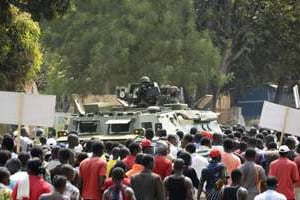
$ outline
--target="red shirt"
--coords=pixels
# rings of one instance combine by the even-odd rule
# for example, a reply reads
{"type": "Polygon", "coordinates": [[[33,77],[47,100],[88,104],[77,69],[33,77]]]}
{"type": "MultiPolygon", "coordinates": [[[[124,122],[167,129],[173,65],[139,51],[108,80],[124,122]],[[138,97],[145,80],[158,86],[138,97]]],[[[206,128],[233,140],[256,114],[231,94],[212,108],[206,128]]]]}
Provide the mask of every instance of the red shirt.
{"type": "Polygon", "coordinates": [[[136,156],[134,155],[128,155],[127,157],[123,159],[123,161],[127,168],[127,170],[130,170],[135,162],[136,156]]]}
{"type": "MultiPolygon", "coordinates": [[[[241,161],[240,160],[237,156],[232,153],[223,152],[221,155],[221,161],[225,166],[226,164],[227,171],[227,175],[231,176],[231,174],[232,171],[236,169],[241,165],[241,161]]],[[[230,178],[228,181],[229,183],[227,184],[231,184],[231,177],[230,178]]]]}
{"type": "MultiPolygon", "coordinates": [[[[41,195],[46,193],[50,193],[51,192],[52,186],[41,177],[39,176],[33,175],[29,175],[29,184],[30,184],[29,188],[30,192],[29,194],[29,198],[24,198],[21,200],[38,200],[41,195]]],[[[14,188],[12,194],[13,200],[15,200],[17,199],[17,195],[18,183],[17,183],[14,188]]]]}
{"type": "MultiPolygon", "coordinates": [[[[114,185],[114,183],[111,177],[109,178],[107,178],[104,183],[102,189],[103,192],[108,188],[113,185],[114,185]]],[[[130,181],[132,181],[128,178],[124,178],[122,181],[122,184],[128,186],[130,186],[130,181]]]]}
{"type": "Polygon", "coordinates": [[[102,199],[101,196],[102,194],[99,187],[99,177],[104,176],[106,176],[106,161],[105,161],[99,157],[91,157],[93,158],[88,158],[81,162],[79,169],[79,173],[81,178],[82,178],[82,197],[85,199],[91,199],[96,200],[102,199]]]}
{"type": "Polygon", "coordinates": [[[291,199],[295,199],[294,186],[294,182],[295,182],[299,179],[299,175],[298,171],[297,166],[293,161],[291,161],[287,158],[282,158],[282,157],[270,163],[269,176],[273,176],[277,178],[278,184],[277,188],[277,192],[284,194],[288,200],[291,199]]]}
{"type": "Polygon", "coordinates": [[[158,155],[159,156],[155,156],[155,163],[154,167],[153,172],[159,175],[163,181],[165,177],[171,175],[172,171],[172,162],[164,156],[158,155]]]}
{"type": "MultiPolygon", "coordinates": [[[[294,162],[296,163],[298,170],[299,175],[300,173],[300,155],[298,155],[294,158],[294,162]]],[[[300,188],[300,180],[299,180],[295,183],[295,187],[300,188]]]]}

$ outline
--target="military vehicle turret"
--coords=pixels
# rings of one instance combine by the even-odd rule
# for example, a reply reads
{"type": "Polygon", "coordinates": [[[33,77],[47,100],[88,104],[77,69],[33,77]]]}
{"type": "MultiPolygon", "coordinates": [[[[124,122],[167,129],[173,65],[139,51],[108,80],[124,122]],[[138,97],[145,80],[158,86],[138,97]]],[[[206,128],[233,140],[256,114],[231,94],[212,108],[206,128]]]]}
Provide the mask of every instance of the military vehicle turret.
{"type": "MultiPolygon", "coordinates": [[[[212,111],[196,110],[190,109],[187,104],[183,104],[182,91],[178,87],[169,85],[159,86],[157,82],[153,82],[147,77],[142,77],[138,83],[129,84],[128,87],[116,87],[116,97],[121,106],[115,107],[107,106],[97,103],[89,104],[81,106],[78,100],[74,100],[79,110],[70,119],[68,128],[68,132],[76,131],[81,140],[88,140],[92,137],[104,140],[119,140],[134,139],[143,135],[145,129],[152,128],[157,135],[162,129],[166,130],[166,134],[173,134],[180,130],[185,133],[189,132],[192,127],[196,127],[199,131],[203,130],[220,133],[222,132],[217,121],[218,114],[212,111]]],[[[58,141],[66,141],[66,135],[59,135],[58,141]]]]}

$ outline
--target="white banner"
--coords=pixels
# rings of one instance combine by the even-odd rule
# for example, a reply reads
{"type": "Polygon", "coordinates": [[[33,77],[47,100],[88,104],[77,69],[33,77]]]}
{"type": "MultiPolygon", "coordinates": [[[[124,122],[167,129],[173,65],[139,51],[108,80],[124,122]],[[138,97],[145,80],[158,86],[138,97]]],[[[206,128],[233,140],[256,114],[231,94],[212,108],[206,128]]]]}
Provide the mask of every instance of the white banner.
{"type": "Polygon", "coordinates": [[[259,125],[260,127],[267,128],[285,133],[291,134],[293,135],[300,136],[300,110],[299,110],[284,106],[268,102],[265,101],[264,103],[262,112],[259,125]]]}
{"type": "Polygon", "coordinates": [[[54,125],[55,115],[55,109],[56,97],[52,95],[30,95],[22,93],[8,92],[0,92],[0,123],[7,124],[18,124],[21,119],[21,125],[42,126],[51,127],[54,125]]]}

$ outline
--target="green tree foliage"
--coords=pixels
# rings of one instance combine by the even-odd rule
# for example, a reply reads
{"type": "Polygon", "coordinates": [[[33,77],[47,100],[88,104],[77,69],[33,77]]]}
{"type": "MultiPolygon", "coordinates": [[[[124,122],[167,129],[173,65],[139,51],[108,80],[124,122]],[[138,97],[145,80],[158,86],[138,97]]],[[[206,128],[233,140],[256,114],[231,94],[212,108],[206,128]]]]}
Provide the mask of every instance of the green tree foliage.
{"type": "Polygon", "coordinates": [[[222,57],[219,69],[222,74],[233,73],[235,78],[231,85],[236,88],[243,88],[247,85],[260,84],[270,81],[282,84],[283,80],[290,80],[299,78],[299,42],[300,36],[299,32],[300,28],[299,18],[300,10],[300,2],[292,0],[283,1],[277,0],[225,0],[221,1],[217,0],[206,1],[200,0],[194,0],[194,3],[197,15],[197,26],[199,31],[208,29],[213,39],[214,45],[220,48],[222,57]]]}
{"type": "Polygon", "coordinates": [[[253,43],[253,35],[251,31],[251,18],[253,14],[251,9],[255,6],[251,5],[248,0],[212,0],[208,1],[200,0],[193,0],[197,18],[196,22],[198,31],[207,30],[213,39],[213,44],[220,49],[221,59],[220,65],[218,67],[219,78],[215,81],[212,81],[210,85],[210,90],[214,95],[214,100],[213,105],[216,105],[217,98],[223,86],[233,79],[232,66],[241,60],[247,60],[248,58],[249,49],[253,43]]]}
{"type": "Polygon", "coordinates": [[[0,83],[1,81],[0,88],[2,90],[9,90],[13,91],[17,89],[23,84],[26,80],[34,78],[42,62],[42,57],[40,45],[39,43],[40,31],[38,24],[33,21],[28,14],[21,12],[15,7],[10,7],[9,10],[11,17],[4,23],[0,23],[0,83]]]}
{"type": "Polygon", "coordinates": [[[25,12],[30,13],[32,18],[35,20],[45,19],[50,20],[56,17],[60,16],[64,14],[72,7],[73,1],[71,0],[3,0],[3,2],[7,2],[9,4],[19,8],[21,11],[25,12]]]}
{"type": "Polygon", "coordinates": [[[275,81],[278,85],[277,93],[275,98],[275,102],[279,103],[283,92],[284,85],[292,85],[300,78],[300,46],[298,41],[300,40],[300,2],[291,0],[283,1],[276,0],[272,1],[268,0],[258,1],[261,5],[259,11],[256,15],[256,19],[254,24],[256,37],[255,40],[256,45],[255,45],[252,56],[253,63],[255,66],[253,72],[260,75],[258,80],[271,81],[275,81]]]}
{"type": "Polygon", "coordinates": [[[8,91],[22,90],[22,86],[26,81],[35,79],[42,63],[42,54],[40,44],[40,31],[39,24],[32,19],[36,19],[35,20],[43,18],[50,19],[63,13],[70,7],[70,0],[36,0],[32,1],[20,0],[1,0],[0,3],[0,83],[0,90],[10,90],[8,91]]]}
{"type": "Polygon", "coordinates": [[[244,57],[232,65],[232,71],[236,74],[236,79],[232,85],[237,88],[247,85],[254,85],[269,82],[274,82],[278,84],[278,88],[275,100],[275,102],[279,103],[282,95],[284,85],[292,85],[299,79],[300,71],[299,65],[300,47],[298,42],[300,38],[299,29],[300,31],[300,1],[285,1],[273,0],[275,1],[266,0],[260,1],[256,0],[252,0],[249,6],[252,10],[252,14],[248,24],[249,30],[253,36],[253,45],[249,46],[249,51],[247,53],[247,57],[244,57]]]}
{"type": "Polygon", "coordinates": [[[257,45],[253,54],[253,60],[260,70],[264,70],[264,72],[268,72],[264,78],[271,79],[278,80],[282,78],[289,80],[299,77],[300,72],[299,63],[300,47],[299,43],[300,35],[299,31],[300,29],[300,2],[291,0],[283,1],[276,0],[272,1],[265,0],[261,4],[261,10],[257,14],[254,25],[255,29],[255,33],[257,36],[255,41],[257,45]],[[257,48],[262,47],[264,48],[257,48]]]}
{"type": "Polygon", "coordinates": [[[119,1],[111,0],[89,0],[85,1],[78,1],[77,10],[60,20],[50,23],[45,23],[46,28],[44,33],[43,42],[47,48],[45,66],[49,72],[49,82],[47,91],[54,93],[64,92],[85,94],[90,93],[105,93],[114,91],[115,86],[137,81],[141,75],[147,75],[158,82],[184,86],[187,92],[191,92],[201,85],[206,85],[211,81],[217,79],[220,58],[218,49],[214,48],[209,35],[206,31],[196,32],[194,11],[192,2],[188,0],[179,1],[167,0],[152,1],[148,0],[123,0],[119,1]]]}

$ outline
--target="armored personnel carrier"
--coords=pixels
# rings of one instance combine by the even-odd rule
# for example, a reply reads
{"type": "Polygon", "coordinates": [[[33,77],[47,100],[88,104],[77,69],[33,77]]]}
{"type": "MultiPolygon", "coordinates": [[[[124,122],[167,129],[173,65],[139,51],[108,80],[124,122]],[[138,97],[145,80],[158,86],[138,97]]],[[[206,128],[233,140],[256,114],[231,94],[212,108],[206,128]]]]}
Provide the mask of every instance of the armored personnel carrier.
{"type": "MultiPolygon", "coordinates": [[[[79,111],[70,118],[68,129],[68,133],[75,131],[77,132],[81,140],[89,140],[93,137],[103,140],[115,140],[119,141],[129,139],[135,139],[144,135],[144,129],[151,128],[159,135],[162,130],[166,130],[166,134],[173,134],[180,130],[185,133],[189,132],[192,127],[196,127],[199,131],[204,130],[214,132],[221,133],[221,129],[217,121],[218,114],[212,111],[196,110],[190,109],[187,105],[182,103],[182,92],[178,87],[166,85],[161,87],[155,82],[151,82],[148,77],[142,77],[138,83],[129,84],[128,87],[118,87],[116,97],[122,106],[116,107],[104,106],[98,103],[88,104],[81,106],[77,100],[75,102],[79,111]]],[[[65,141],[67,138],[67,134],[58,135],[58,141],[65,141]]]]}

